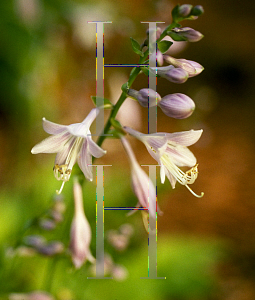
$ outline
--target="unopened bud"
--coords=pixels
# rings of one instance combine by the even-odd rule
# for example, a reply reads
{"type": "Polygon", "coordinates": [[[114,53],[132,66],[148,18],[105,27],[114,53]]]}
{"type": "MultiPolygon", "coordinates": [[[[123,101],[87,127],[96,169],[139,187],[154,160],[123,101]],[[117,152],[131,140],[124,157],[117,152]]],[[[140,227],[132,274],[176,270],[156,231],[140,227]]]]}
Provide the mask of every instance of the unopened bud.
{"type": "Polygon", "coordinates": [[[162,99],[158,104],[158,105],[167,116],[172,117],[178,119],[183,119],[189,117],[193,112],[195,108],[195,104],[191,98],[184,94],[178,93],[174,94],[170,94],[162,98],[162,99]]]}
{"type": "Polygon", "coordinates": [[[203,70],[204,69],[203,66],[196,62],[190,60],[182,59],[177,59],[167,55],[162,56],[164,57],[165,62],[166,62],[172,65],[177,68],[181,68],[185,70],[189,75],[189,77],[193,77],[200,74],[203,70]]]}
{"type": "Polygon", "coordinates": [[[73,263],[76,268],[80,268],[87,259],[91,262],[94,262],[95,260],[90,251],[91,235],[91,229],[88,221],[85,215],[83,204],[83,200],[82,189],[79,183],[77,178],[75,178],[74,183],[73,192],[74,190],[74,201],[75,211],[71,226],[70,241],[70,250],[73,263]]]}
{"type": "Polygon", "coordinates": [[[191,11],[193,6],[189,4],[183,4],[185,5],[181,5],[178,10],[178,15],[181,17],[187,17],[189,15],[191,11]]]}
{"type": "Polygon", "coordinates": [[[204,13],[204,10],[202,6],[200,5],[196,5],[198,6],[193,7],[191,11],[191,14],[195,16],[199,16],[204,13]]]}
{"type": "Polygon", "coordinates": [[[131,89],[128,90],[128,95],[133,98],[137,100],[141,106],[146,107],[148,107],[148,101],[149,103],[149,107],[155,106],[157,103],[161,98],[159,94],[155,91],[153,89],[147,88],[145,88],[138,91],[131,89]]]}
{"type": "Polygon", "coordinates": [[[46,219],[41,219],[39,222],[39,226],[43,229],[49,231],[50,231],[56,228],[56,224],[53,220],[49,219],[48,219],[44,218],[46,219]]]}
{"type": "Polygon", "coordinates": [[[64,247],[63,243],[62,243],[58,241],[53,241],[48,244],[44,246],[38,248],[37,251],[41,254],[48,256],[54,256],[54,255],[62,253],[64,251],[64,247]]]}
{"type": "Polygon", "coordinates": [[[184,27],[182,28],[176,28],[172,29],[172,33],[173,32],[178,36],[189,42],[196,42],[202,39],[203,37],[203,36],[200,32],[188,27],[184,27]]]}
{"type": "Polygon", "coordinates": [[[169,66],[168,69],[161,70],[160,71],[158,67],[158,75],[159,75],[174,83],[176,83],[180,84],[186,82],[189,76],[187,72],[181,68],[174,68],[173,66],[169,66]],[[170,68],[171,67],[173,68],[170,68]]]}
{"type": "Polygon", "coordinates": [[[37,235],[29,235],[31,236],[26,236],[24,239],[24,243],[28,246],[38,249],[37,248],[44,246],[46,244],[46,240],[43,236],[37,235]]]}

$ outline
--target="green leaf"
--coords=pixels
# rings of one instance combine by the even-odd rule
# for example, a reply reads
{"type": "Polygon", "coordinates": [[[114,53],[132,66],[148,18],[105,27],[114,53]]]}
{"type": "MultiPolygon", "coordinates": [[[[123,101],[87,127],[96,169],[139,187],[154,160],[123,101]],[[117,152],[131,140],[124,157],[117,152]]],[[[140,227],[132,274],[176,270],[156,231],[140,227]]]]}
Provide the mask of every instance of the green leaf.
{"type": "Polygon", "coordinates": [[[183,37],[172,31],[167,32],[167,34],[175,41],[186,41],[186,38],[183,37]]]}
{"type": "Polygon", "coordinates": [[[180,5],[179,4],[175,6],[172,11],[172,16],[173,22],[178,22],[179,16],[179,9],[180,5]]]}
{"type": "Polygon", "coordinates": [[[91,98],[93,102],[96,107],[102,107],[103,105],[104,109],[112,109],[114,105],[107,99],[105,98],[93,96],[91,96],[91,98]],[[97,105],[99,102],[99,106],[97,105]]]}
{"type": "Polygon", "coordinates": [[[168,50],[173,43],[174,42],[164,40],[164,41],[159,42],[158,44],[158,48],[161,52],[163,54],[168,50]]]}
{"type": "Polygon", "coordinates": [[[142,57],[144,56],[144,53],[140,50],[140,46],[139,44],[136,40],[131,37],[130,36],[131,42],[131,43],[133,51],[142,57]]]}

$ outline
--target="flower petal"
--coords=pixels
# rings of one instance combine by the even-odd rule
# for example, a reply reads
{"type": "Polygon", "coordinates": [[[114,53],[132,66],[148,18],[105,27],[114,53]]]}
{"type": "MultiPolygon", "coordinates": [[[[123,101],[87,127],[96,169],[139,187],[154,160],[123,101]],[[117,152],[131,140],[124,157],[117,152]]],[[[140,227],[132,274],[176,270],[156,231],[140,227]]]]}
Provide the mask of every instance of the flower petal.
{"type": "Polygon", "coordinates": [[[69,133],[65,133],[63,134],[53,135],[45,139],[41,142],[34,146],[31,151],[32,154],[45,153],[56,153],[60,151],[65,144],[69,139],[70,138],[70,134],[69,133]]]}
{"type": "Polygon", "coordinates": [[[66,163],[66,161],[68,154],[69,154],[75,140],[75,137],[73,137],[68,141],[69,142],[65,144],[63,148],[61,148],[61,149],[57,154],[55,160],[55,164],[61,165],[66,163]]]}
{"type": "Polygon", "coordinates": [[[167,137],[169,143],[174,142],[183,146],[189,146],[197,142],[201,136],[201,135],[203,131],[202,129],[200,130],[193,130],[180,132],[172,133],[166,133],[166,137],[167,137]]]}
{"type": "Polygon", "coordinates": [[[180,146],[178,146],[174,148],[172,147],[168,147],[166,151],[166,154],[170,156],[173,163],[180,167],[185,166],[191,167],[195,165],[197,160],[196,161],[196,157],[194,155],[188,148],[180,146]]]}
{"type": "Polygon", "coordinates": [[[86,138],[82,146],[79,157],[78,158],[78,164],[83,173],[86,178],[87,179],[91,181],[93,180],[92,167],[92,157],[88,150],[88,142],[86,138]]]}
{"type": "Polygon", "coordinates": [[[56,123],[54,123],[45,119],[44,117],[43,120],[43,127],[46,132],[50,134],[54,134],[54,135],[62,133],[66,130],[67,130],[67,126],[58,124],[56,123]]]}
{"type": "Polygon", "coordinates": [[[99,158],[106,154],[106,151],[104,150],[95,143],[89,135],[87,138],[90,154],[91,153],[94,157],[99,158]]]}
{"type": "Polygon", "coordinates": [[[68,132],[75,136],[80,137],[86,138],[89,133],[90,135],[90,133],[89,129],[92,123],[95,119],[99,112],[99,109],[97,108],[93,108],[88,115],[83,121],[84,122],[72,124],[68,126],[67,127],[68,132]]]}

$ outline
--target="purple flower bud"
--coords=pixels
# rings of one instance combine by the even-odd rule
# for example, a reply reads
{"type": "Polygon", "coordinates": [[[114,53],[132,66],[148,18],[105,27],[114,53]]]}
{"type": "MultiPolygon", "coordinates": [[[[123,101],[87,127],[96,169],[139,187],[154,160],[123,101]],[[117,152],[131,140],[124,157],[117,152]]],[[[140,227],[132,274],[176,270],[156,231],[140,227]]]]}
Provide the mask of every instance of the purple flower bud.
{"type": "Polygon", "coordinates": [[[172,29],[173,32],[179,36],[185,39],[186,41],[191,42],[196,42],[202,39],[203,37],[203,35],[199,32],[191,28],[187,27],[182,27],[184,28],[176,28],[172,29]]]}
{"type": "Polygon", "coordinates": [[[182,64],[184,69],[189,73],[189,77],[193,77],[199,75],[204,69],[204,67],[198,63],[194,61],[183,59],[178,59],[178,61],[182,64]],[[190,70],[189,71],[187,67],[186,67],[187,65],[191,66],[195,71],[191,71],[191,69],[189,66],[190,70]]]}
{"type": "Polygon", "coordinates": [[[184,94],[178,93],[174,94],[170,94],[162,98],[162,99],[158,104],[158,105],[167,116],[172,117],[178,119],[183,119],[189,117],[193,112],[195,108],[195,104],[191,98],[184,94]]]}
{"type": "Polygon", "coordinates": [[[190,13],[192,9],[192,5],[188,4],[183,4],[185,5],[181,5],[178,10],[178,13],[180,17],[187,17],[190,13]]]}
{"type": "Polygon", "coordinates": [[[164,57],[165,62],[170,63],[168,64],[172,65],[177,68],[181,68],[185,70],[189,75],[189,77],[193,77],[200,74],[203,70],[204,69],[203,66],[196,62],[190,60],[182,59],[177,59],[167,55],[162,56],[164,57]]]}
{"type": "Polygon", "coordinates": [[[43,236],[37,235],[29,235],[31,236],[26,236],[24,239],[24,243],[28,246],[32,247],[37,249],[45,245],[46,244],[46,240],[43,236]]]}
{"type": "Polygon", "coordinates": [[[48,244],[44,246],[38,248],[37,251],[42,254],[47,256],[51,256],[62,253],[64,251],[64,247],[63,243],[62,243],[58,241],[53,241],[48,244]]]}
{"type": "Polygon", "coordinates": [[[161,98],[159,94],[155,91],[153,89],[145,88],[138,91],[131,89],[128,90],[128,95],[133,98],[137,100],[141,106],[146,107],[148,107],[148,100],[150,104],[149,106],[151,107],[156,105],[157,103],[161,98]]]}
{"type": "Polygon", "coordinates": [[[56,228],[56,224],[53,220],[44,218],[45,219],[40,219],[39,224],[40,227],[45,230],[50,231],[56,228]]]}
{"type": "Polygon", "coordinates": [[[164,77],[170,81],[174,83],[176,83],[180,84],[186,82],[189,76],[187,72],[184,69],[180,68],[172,68],[174,69],[170,69],[164,76],[161,77],[164,77]]]}

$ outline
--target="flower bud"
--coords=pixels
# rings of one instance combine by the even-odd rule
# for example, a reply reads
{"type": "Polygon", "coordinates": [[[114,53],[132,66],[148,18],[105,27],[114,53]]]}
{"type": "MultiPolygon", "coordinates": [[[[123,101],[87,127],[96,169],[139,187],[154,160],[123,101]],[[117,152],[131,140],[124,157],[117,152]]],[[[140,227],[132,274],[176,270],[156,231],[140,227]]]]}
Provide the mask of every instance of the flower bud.
{"type": "Polygon", "coordinates": [[[191,14],[195,16],[199,16],[204,13],[204,10],[202,6],[200,5],[196,5],[198,6],[193,7],[191,11],[191,14]]]}
{"type": "Polygon", "coordinates": [[[188,78],[189,77],[187,72],[181,68],[176,68],[172,67],[174,68],[169,68],[169,70],[167,72],[163,73],[159,70],[158,69],[158,74],[163,77],[174,83],[176,83],[180,84],[186,82],[188,78]]]}
{"type": "Polygon", "coordinates": [[[183,65],[185,70],[189,73],[189,77],[193,77],[200,74],[204,69],[204,67],[198,63],[194,61],[183,59],[178,59],[179,62],[183,65]],[[188,71],[185,66],[187,65],[188,64],[194,69],[195,69],[194,73],[193,71],[188,71]]]}
{"type": "Polygon", "coordinates": [[[45,245],[46,244],[46,240],[43,236],[37,235],[29,235],[24,238],[24,242],[26,245],[37,249],[45,245]]]}
{"type": "Polygon", "coordinates": [[[94,262],[95,260],[90,251],[91,233],[91,229],[88,221],[85,215],[83,206],[82,189],[76,178],[74,185],[74,201],[75,211],[74,216],[71,227],[71,231],[70,248],[72,260],[76,268],[80,268],[87,259],[91,262],[94,262]]]}
{"type": "Polygon", "coordinates": [[[133,98],[137,100],[141,106],[146,107],[148,107],[148,100],[149,102],[149,107],[155,106],[157,103],[161,98],[159,94],[155,91],[153,89],[147,88],[145,88],[138,91],[131,89],[128,90],[128,95],[133,98]]]}
{"type": "Polygon", "coordinates": [[[181,5],[178,10],[178,15],[181,17],[187,17],[189,15],[191,11],[193,6],[189,4],[183,4],[185,5],[181,5]]]}
{"type": "Polygon", "coordinates": [[[162,99],[158,104],[158,105],[167,116],[172,117],[178,119],[183,119],[189,117],[193,112],[195,108],[195,104],[191,98],[184,94],[178,93],[174,94],[170,94],[162,98],[162,99]]]}
{"type": "Polygon", "coordinates": [[[40,227],[45,230],[50,231],[56,228],[56,224],[53,220],[46,218],[48,219],[44,218],[42,219],[40,219],[39,224],[40,227]]]}
{"type": "Polygon", "coordinates": [[[38,248],[37,251],[41,254],[48,256],[54,256],[54,255],[62,253],[64,251],[64,247],[63,243],[62,243],[58,241],[53,241],[48,244],[44,246],[38,248]]]}
{"type": "Polygon", "coordinates": [[[177,68],[181,68],[185,70],[188,73],[189,77],[193,77],[200,74],[203,70],[204,69],[203,66],[196,62],[190,60],[182,59],[177,59],[167,55],[162,56],[164,57],[165,62],[170,63],[168,64],[172,65],[177,68]]]}
{"type": "Polygon", "coordinates": [[[173,32],[178,36],[179,36],[185,40],[189,42],[196,42],[202,39],[203,37],[203,35],[199,32],[191,28],[187,27],[182,27],[184,28],[176,28],[172,29],[172,33],[173,32]]]}

